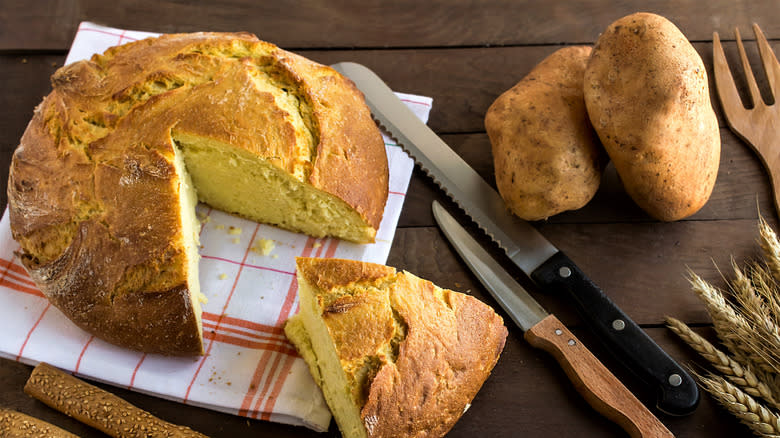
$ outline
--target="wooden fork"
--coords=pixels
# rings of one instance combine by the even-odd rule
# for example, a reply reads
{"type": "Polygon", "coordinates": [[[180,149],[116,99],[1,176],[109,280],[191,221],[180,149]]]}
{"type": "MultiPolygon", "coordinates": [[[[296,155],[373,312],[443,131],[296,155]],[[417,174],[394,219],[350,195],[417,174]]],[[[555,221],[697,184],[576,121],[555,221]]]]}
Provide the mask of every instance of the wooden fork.
{"type": "Polygon", "coordinates": [[[753,28],[763,65],[774,101],[773,105],[767,105],[762,98],[743,46],[739,31],[735,28],[736,40],[752,103],[752,108],[747,108],[743,105],[727,63],[718,33],[713,34],[714,45],[713,49],[715,85],[729,126],[737,135],[752,146],[759,156],[764,166],[769,173],[773,191],[776,210],[780,213],[780,105],[777,101],[780,97],[780,65],[764,35],[758,25],[754,23],[753,28]]]}

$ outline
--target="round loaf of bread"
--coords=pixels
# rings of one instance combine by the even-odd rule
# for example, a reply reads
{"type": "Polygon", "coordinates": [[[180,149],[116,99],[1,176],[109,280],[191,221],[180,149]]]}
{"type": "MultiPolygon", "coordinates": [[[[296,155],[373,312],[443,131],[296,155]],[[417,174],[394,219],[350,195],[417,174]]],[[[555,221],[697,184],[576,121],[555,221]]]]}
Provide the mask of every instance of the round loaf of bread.
{"type": "Polygon", "coordinates": [[[196,33],[162,36],[108,49],[104,54],[60,68],[52,78],[53,90],[39,105],[13,156],[7,193],[12,233],[21,246],[18,256],[43,294],[76,324],[104,340],[138,350],[170,354],[202,354],[198,276],[198,224],[194,210],[197,199],[217,209],[317,237],[328,235],[356,242],[373,242],[387,199],[388,166],[384,144],[362,96],[353,83],[330,68],[285,51],[250,34],[196,33]]]}

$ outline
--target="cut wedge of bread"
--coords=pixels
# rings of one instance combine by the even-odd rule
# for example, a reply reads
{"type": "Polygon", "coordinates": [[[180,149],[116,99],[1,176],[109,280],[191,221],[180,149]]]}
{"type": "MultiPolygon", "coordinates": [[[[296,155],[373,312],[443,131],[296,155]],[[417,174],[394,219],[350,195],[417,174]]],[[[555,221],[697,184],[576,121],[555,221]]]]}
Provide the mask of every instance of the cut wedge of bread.
{"type": "Polygon", "coordinates": [[[495,365],[504,346],[507,331],[501,318],[489,306],[470,296],[437,287],[431,282],[386,266],[341,259],[297,258],[297,271],[300,312],[286,322],[285,333],[307,363],[314,379],[320,387],[344,437],[376,437],[441,436],[448,432],[465,411],[495,365]]]}

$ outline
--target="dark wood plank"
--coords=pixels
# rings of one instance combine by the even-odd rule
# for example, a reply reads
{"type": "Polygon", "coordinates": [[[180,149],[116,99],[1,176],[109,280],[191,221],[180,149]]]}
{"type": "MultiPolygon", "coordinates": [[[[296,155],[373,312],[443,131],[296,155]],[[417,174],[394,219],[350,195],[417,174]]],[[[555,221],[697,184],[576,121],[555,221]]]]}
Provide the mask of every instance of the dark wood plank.
{"type": "MultiPolygon", "coordinates": [[[[545,224],[539,229],[552,243],[569,255],[592,280],[623,310],[640,325],[662,325],[665,316],[672,316],[689,323],[708,324],[710,318],[689,285],[688,274],[689,269],[717,287],[725,286],[722,276],[731,277],[731,258],[741,264],[759,255],[757,243],[757,221],[750,219],[721,221],[688,221],[665,224],[620,223],[616,224],[545,224]]],[[[433,227],[398,229],[387,264],[410,271],[454,290],[469,291],[482,300],[497,306],[471,273],[467,271],[440,231],[433,227]]],[[[580,325],[580,320],[566,297],[547,294],[535,287],[520,270],[509,262],[498,247],[494,245],[460,214],[450,209],[472,233],[542,305],[568,325],[580,325]]]]}
{"type": "MultiPolygon", "coordinates": [[[[685,220],[756,219],[760,211],[765,216],[776,215],[768,175],[761,164],[760,160],[748,145],[740,140],[729,129],[721,128],[722,145],[718,179],[709,200],[700,211],[685,220]]],[[[657,222],[636,205],[626,193],[614,168],[610,164],[603,175],[599,190],[591,201],[581,209],[558,214],[538,223],[606,223],[629,222],[657,222]]],[[[429,205],[432,199],[443,200],[447,196],[417,167],[405,201],[404,209],[399,223],[401,227],[435,225],[429,205]]],[[[443,139],[495,189],[495,181],[490,141],[486,134],[459,134],[455,135],[444,135],[443,139]]]]}
{"type": "MultiPolygon", "coordinates": [[[[499,95],[513,86],[543,59],[562,46],[549,46],[476,48],[464,49],[433,49],[322,51],[300,50],[299,53],[321,63],[330,64],[341,61],[361,62],[378,73],[394,90],[429,96],[435,100],[428,125],[438,133],[465,133],[484,132],[484,116],[489,106],[499,95]]],[[[712,101],[720,120],[721,127],[726,127],[715,91],[712,72],[712,43],[696,43],[695,47],[701,56],[708,71],[712,101]]],[[[44,69],[32,73],[32,61],[29,66],[14,66],[15,62],[22,58],[12,57],[3,61],[3,67],[9,69],[12,80],[19,79],[19,74],[50,75],[54,69],[44,69]]],[[[760,72],[759,58],[754,44],[746,44],[754,71],[760,72]]],[[[735,43],[724,44],[729,58],[737,56],[735,43]]],[[[738,71],[735,76],[744,95],[744,81],[738,71]]],[[[39,90],[32,90],[42,95],[49,91],[48,85],[39,90]]],[[[766,90],[766,80],[759,74],[759,83],[766,90]]],[[[780,51],[780,43],[776,43],[776,51],[780,51]]],[[[733,60],[732,65],[737,66],[739,61],[733,60]]]]}
{"type": "Polygon", "coordinates": [[[49,78],[64,61],[64,56],[54,55],[8,55],[0,57],[0,71],[4,72],[5,87],[3,93],[0,93],[0,108],[4,109],[3,115],[0,119],[0,132],[4,133],[0,139],[0,204],[4,211],[7,200],[6,188],[11,157],[29,121],[32,117],[34,108],[51,89],[49,78]]]}
{"type": "MultiPolygon", "coordinates": [[[[435,100],[429,124],[438,133],[465,133],[484,132],[484,115],[491,104],[499,95],[513,86],[543,59],[562,46],[545,46],[473,48],[465,49],[434,49],[322,51],[300,50],[296,52],[327,65],[341,61],[361,62],[378,73],[394,90],[429,96],[435,100]]],[[[721,115],[720,104],[715,94],[712,70],[712,43],[698,43],[694,45],[707,68],[712,101],[722,128],[727,126],[721,115]]],[[[724,47],[732,65],[736,68],[735,77],[742,95],[746,94],[745,82],[738,68],[736,44],[727,42],[724,47]]],[[[762,72],[755,44],[745,44],[754,72],[762,72]]],[[[53,68],[31,73],[30,68],[20,70],[31,75],[52,74],[53,68]]],[[[762,74],[758,74],[759,84],[767,94],[767,83],[762,74]]],[[[15,57],[3,66],[13,70],[15,57]]],[[[43,96],[49,89],[48,85],[38,92],[43,96]]],[[[780,43],[774,43],[775,51],[780,53],[780,43]]]]}
{"type": "Polygon", "coordinates": [[[330,64],[341,61],[351,61],[363,64],[375,71],[395,91],[431,96],[434,103],[428,124],[438,133],[463,133],[484,132],[484,117],[488,108],[499,95],[513,86],[537,64],[561,46],[524,46],[457,49],[373,50],[343,51],[315,51],[301,50],[300,53],[324,64],[330,64]]]}
{"type": "MultiPolygon", "coordinates": [[[[373,70],[396,91],[427,95],[435,100],[428,124],[438,133],[463,133],[484,132],[484,117],[489,107],[499,95],[512,87],[545,58],[563,45],[542,46],[500,47],[457,49],[446,49],[319,51],[299,50],[301,54],[325,64],[347,61],[362,63],[373,70]]],[[[707,71],[711,100],[721,127],[727,127],[715,91],[714,76],[712,70],[712,42],[694,43],[707,71]]],[[[724,43],[724,47],[741,93],[746,97],[746,86],[740,68],[736,43],[724,43]]],[[[745,47],[753,70],[765,95],[768,88],[755,44],[746,42],[745,47]]],[[[780,42],[772,42],[775,52],[780,54],[780,42]]]]}
{"type": "MultiPolygon", "coordinates": [[[[718,181],[708,205],[690,219],[697,220],[756,218],[759,210],[771,214],[773,210],[767,177],[757,157],[747,145],[725,127],[721,129],[722,153],[718,181]]],[[[0,66],[6,73],[7,93],[0,95],[0,105],[8,109],[6,117],[0,119],[0,129],[5,133],[0,146],[0,170],[0,205],[5,205],[5,186],[9,160],[32,114],[33,109],[50,89],[49,77],[62,62],[64,57],[49,55],[0,55],[0,66]]],[[[551,218],[550,222],[589,222],[652,221],[647,215],[635,206],[625,193],[614,169],[608,168],[597,196],[584,208],[575,212],[568,212],[551,218]]],[[[405,89],[402,84],[413,84],[416,76],[408,71],[425,70],[418,65],[425,62],[427,50],[411,50],[398,52],[412,57],[401,58],[413,63],[407,69],[399,64],[392,68],[395,59],[392,53],[379,51],[350,51],[351,58],[334,58],[366,60],[377,65],[391,65],[386,74],[400,85],[396,89],[430,95],[460,89],[471,84],[474,78],[467,75],[450,79],[449,87],[439,87],[433,77],[419,88],[405,89]]],[[[430,212],[430,200],[441,196],[440,192],[423,173],[416,171],[399,226],[432,226],[433,222],[430,212]]],[[[444,135],[444,139],[492,185],[494,180],[489,140],[484,133],[444,135]]],[[[448,95],[434,101],[431,124],[439,132],[443,126],[468,126],[484,116],[469,106],[470,102],[456,102],[448,95]],[[438,117],[439,129],[434,126],[438,117]]],[[[539,51],[546,48],[504,49],[544,57],[539,51]]],[[[439,74],[444,75],[445,67],[440,67],[439,74]]],[[[454,63],[449,68],[458,68],[454,63]]]]}
{"type": "MultiPolygon", "coordinates": [[[[545,438],[552,433],[558,436],[607,437],[625,437],[624,431],[597,414],[577,393],[553,358],[542,351],[534,349],[522,339],[522,333],[514,327],[510,327],[510,333],[502,356],[492,374],[474,400],[471,407],[451,431],[448,437],[472,437],[479,436],[545,438]]],[[[303,428],[243,418],[183,405],[119,388],[101,384],[97,385],[168,421],[185,425],[213,437],[253,436],[258,437],[335,437],[340,436],[332,423],[330,433],[318,434],[303,428]]],[[[86,438],[104,436],[99,433],[25,395],[22,389],[31,371],[31,367],[0,358],[0,377],[4,391],[0,391],[0,406],[9,407],[50,422],[86,438]]],[[[746,435],[746,429],[732,417],[723,413],[708,396],[703,395],[699,408],[689,417],[675,418],[657,414],[676,436],[721,438],[746,435]]],[[[666,328],[647,329],[653,339],[674,357],[686,363],[704,364],[666,328]]],[[[586,331],[575,329],[575,334],[623,381],[632,381],[595,342],[586,331]]],[[[637,394],[641,401],[652,408],[654,396],[629,383],[629,388],[637,394]]],[[[710,330],[704,329],[703,333],[709,338],[713,337],[710,330]]]]}
{"type": "Polygon", "coordinates": [[[153,1],[109,2],[98,0],[41,0],[33,8],[24,0],[5,1],[0,13],[0,50],[66,50],[80,21],[89,20],[115,27],[159,32],[222,31],[250,31],[283,47],[296,48],[371,47],[435,47],[557,44],[562,42],[575,43],[592,43],[613,20],[637,11],[654,12],[669,18],[693,41],[710,40],[713,31],[729,32],[735,25],[746,30],[756,20],[770,38],[780,38],[780,23],[770,18],[778,11],[775,0],[756,0],[740,3],[738,9],[732,0],[715,0],[707,2],[671,2],[662,0],[605,2],[598,0],[586,0],[571,6],[543,0],[514,1],[500,0],[477,2],[466,0],[371,2],[356,1],[322,2],[311,0],[299,2],[257,2],[248,0],[227,2],[159,0],[153,1]]]}
{"type": "MultiPolygon", "coordinates": [[[[292,427],[272,422],[252,421],[240,417],[191,406],[185,407],[180,403],[149,396],[122,388],[95,382],[90,382],[167,421],[177,424],[185,425],[213,437],[226,436],[288,437],[301,436],[311,436],[312,432],[302,428],[292,427]]],[[[29,377],[32,367],[5,359],[0,359],[0,381],[3,389],[0,393],[0,406],[17,410],[57,425],[84,438],[97,437],[107,436],[61,413],[26,395],[23,391],[24,384],[29,377]]]]}

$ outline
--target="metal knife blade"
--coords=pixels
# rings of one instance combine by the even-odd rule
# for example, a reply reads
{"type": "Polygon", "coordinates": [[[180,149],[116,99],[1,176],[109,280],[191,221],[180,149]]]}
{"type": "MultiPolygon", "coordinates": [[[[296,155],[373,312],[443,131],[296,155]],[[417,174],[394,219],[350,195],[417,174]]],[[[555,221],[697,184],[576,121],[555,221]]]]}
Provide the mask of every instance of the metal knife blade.
{"type": "Polygon", "coordinates": [[[471,270],[511,318],[523,331],[527,331],[547,317],[547,313],[538,302],[503,269],[490,256],[457,222],[437,201],[433,201],[432,208],[434,216],[442,231],[471,270]]]}
{"type": "Polygon", "coordinates": [[[366,97],[366,101],[373,115],[440,187],[474,219],[476,223],[502,247],[510,258],[528,274],[558,251],[534,228],[520,219],[506,213],[505,203],[498,193],[445,143],[407,108],[383,81],[370,70],[357,63],[343,62],[330,66],[353,80],[366,97]],[[388,99],[389,94],[394,100],[388,99]]]}
{"type": "Polygon", "coordinates": [[[632,436],[649,437],[673,437],[671,433],[569,330],[553,315],[548,314],[535,299],[501,267],[437,201],[433,201],[432,207],[434,216],[442,231],[461,257],[480,281],[518,326],[522,328],[529,343],[552,354],[558,361],[577,389],[593,408],[620,425],[632,436]]]}
{"type": "Polygon", "coordinates": [[[656,406],[664,412],[674,415],[686,415],[693,412],[699,401],[698,387],[692,377],[651,339],[646,333],[619,308],[564,254],[542,236],[534,227],[509,213],[500,195],[401,102],[388,86],[373,72],[360,64],[343,62],[331,66],[352,80],[363,93],[375,119],[380,123],[451,198],[475,221],[541,289],[568,295],[584,320],[609,350],[630,370],[658,393],[656,406]]]}

